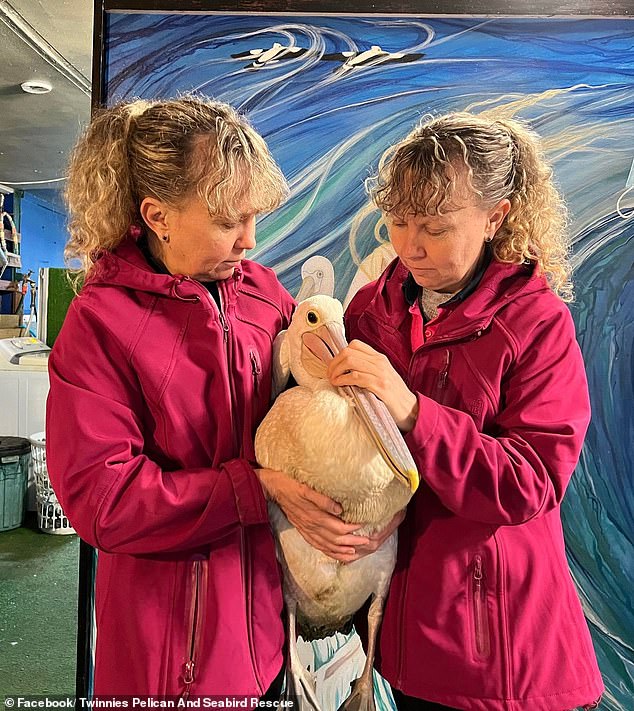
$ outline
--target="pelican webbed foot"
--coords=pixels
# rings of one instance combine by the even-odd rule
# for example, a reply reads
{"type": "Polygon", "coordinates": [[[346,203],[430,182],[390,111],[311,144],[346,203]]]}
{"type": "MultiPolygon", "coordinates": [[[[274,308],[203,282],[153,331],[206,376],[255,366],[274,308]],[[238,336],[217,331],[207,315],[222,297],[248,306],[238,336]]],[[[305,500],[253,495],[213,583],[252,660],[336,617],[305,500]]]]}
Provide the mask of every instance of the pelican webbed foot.
{"type": "Polygon", "coordinates": [[[375,705],[373,683],[371,674],[369,680],[362,676],[353,683],[352,687],[352,691],[350,695],[339,708],[339,711],[375,711],[375,705]]]}

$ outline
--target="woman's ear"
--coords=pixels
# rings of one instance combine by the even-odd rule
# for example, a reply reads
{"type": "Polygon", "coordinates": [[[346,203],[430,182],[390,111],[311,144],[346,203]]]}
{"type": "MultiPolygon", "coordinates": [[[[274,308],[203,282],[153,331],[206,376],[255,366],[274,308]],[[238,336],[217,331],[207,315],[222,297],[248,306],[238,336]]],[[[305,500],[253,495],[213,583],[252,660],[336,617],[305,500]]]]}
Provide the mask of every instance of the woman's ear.
{"type": "Polygon", "coordinates": [[[140,213],[145,223],[151,231],[158,236],[169,233],[169,215],[170,209],[164,202],[152,197],[145,197],[141,203],[140,208],[140,213]]]}
{"type": "Polygon", "coordinates": [[[507,198],[504,198],[497,203],[491,210],[489,213],[488,222],[488,233],[492,238],[500,227],[510,210],[511,204],[507,198]]]}

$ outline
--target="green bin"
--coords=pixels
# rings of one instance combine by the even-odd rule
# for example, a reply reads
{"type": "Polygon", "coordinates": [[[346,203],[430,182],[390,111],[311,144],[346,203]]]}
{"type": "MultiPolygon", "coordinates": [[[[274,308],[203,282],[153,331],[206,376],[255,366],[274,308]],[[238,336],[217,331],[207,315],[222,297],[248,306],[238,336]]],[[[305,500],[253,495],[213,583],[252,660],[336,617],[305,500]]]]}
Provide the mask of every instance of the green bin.
{"type": "Polygon", "coordinates": [[[30,441],[25,438],[6,436],[0,436],[0,532],[14,529],[22,525],[25,509],[29,465],[31,457],[30,441]]]}

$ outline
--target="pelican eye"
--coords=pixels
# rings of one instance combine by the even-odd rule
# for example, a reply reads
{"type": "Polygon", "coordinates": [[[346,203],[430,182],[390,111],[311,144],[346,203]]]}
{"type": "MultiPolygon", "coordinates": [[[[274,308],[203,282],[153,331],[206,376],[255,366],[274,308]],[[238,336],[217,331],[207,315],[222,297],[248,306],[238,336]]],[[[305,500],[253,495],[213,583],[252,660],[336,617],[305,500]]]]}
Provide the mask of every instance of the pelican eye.
{"type": "Polygon", "coordinates": [[[307,320],[309,324],[314,325],[318,323],[319,322],[319,318],[318,314],[314,311],[309,311],[307,314],[307,320]]]}

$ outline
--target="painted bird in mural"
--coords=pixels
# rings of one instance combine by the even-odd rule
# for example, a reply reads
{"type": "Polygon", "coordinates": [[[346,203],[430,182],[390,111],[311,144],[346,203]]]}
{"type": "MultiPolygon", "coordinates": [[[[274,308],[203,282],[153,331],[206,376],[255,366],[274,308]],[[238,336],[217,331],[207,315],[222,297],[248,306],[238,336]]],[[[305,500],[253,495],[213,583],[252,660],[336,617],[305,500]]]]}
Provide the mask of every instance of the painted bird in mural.
{"type": "MultiPolygon", "coordinates": [[[[343,309],[339,301],[323,295],[316,295],[299,303],[287,332],[280,333],[274,344],[274,379],[284,381],[291,372],[298,385],[280,394],[259,427],[255,439],[256,456],[261,466],[276,469],[341,503],[343,521],[361,524],[358,535],[368,535],[383,529],[407,504],[418,485],[416,466],[399,431],[384,404],[370,392],[354,387],[335,388],[326,378],[327,364],[346,344],[343,322],[343,309]]],[[[289,649],[287,668],[287,693],[298,698],[301,711],[333,711],[320,708],[311,677],[299,660],[295,643],[298,632],[306,640],[325,637],[347,626],[353,616],[369,598],[367,659],[361,675],[354,683],[351,694],[341,708],[347,711],[371,711],[375,708],[372,675],[375,646],[385,600],[396,557],[396,532],[376,552],[344,565],[312,547],[289,522],[279,507],[271,501],[268,510],[278,545],[278,554],[284,573],[284,596],[287,609],[289,649]]]]}
{"type": "Polygon", "coordinates": [[[317,294],[324,294],[332,297],[334,293],[335,283],[334,267],[328,258],[320,255],[313,255],[302,264],[301,271],[302,282],[299,290],[295,297],[298,302],[317,294]]]}

